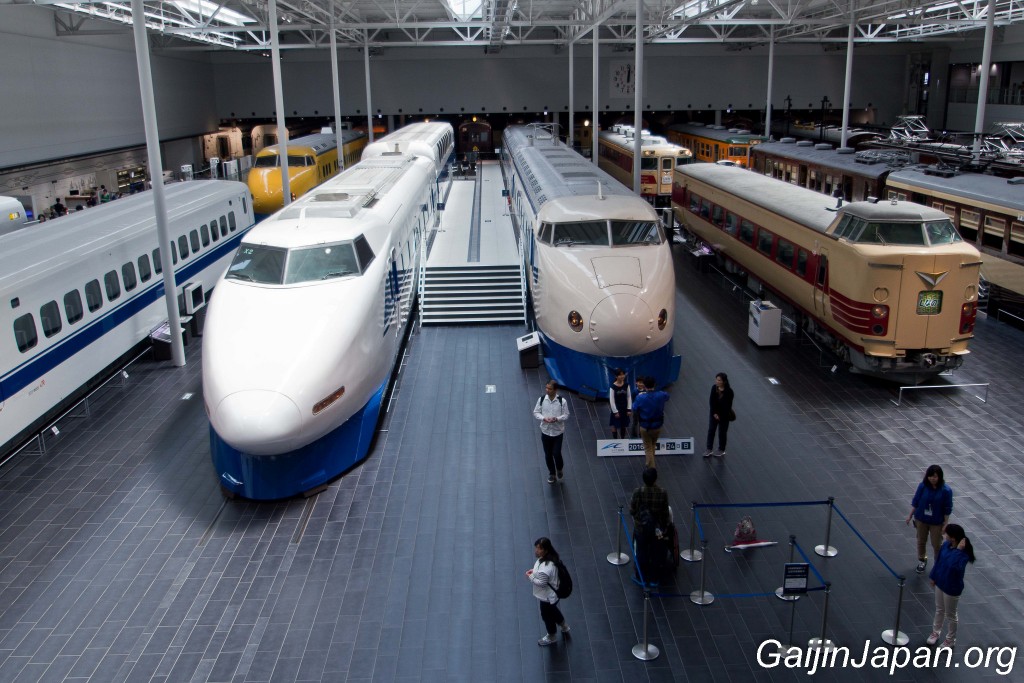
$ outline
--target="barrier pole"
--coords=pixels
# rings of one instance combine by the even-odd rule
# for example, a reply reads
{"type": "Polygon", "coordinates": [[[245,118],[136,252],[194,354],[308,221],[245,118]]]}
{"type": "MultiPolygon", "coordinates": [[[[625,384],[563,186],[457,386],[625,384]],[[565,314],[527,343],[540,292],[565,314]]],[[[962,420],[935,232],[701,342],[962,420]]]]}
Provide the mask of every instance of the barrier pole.
{"type": "Polygon", "coordinates": [[[902,574],[899,578],[899,594],[896,613],[896,618],[894,628],[890,630],[885,630],[881,635],[882,640],[887,643],[894,646],[905,646],[909,641],[909,637],[904,633],[899,630],[900,625],[902,602],[906,578],[902,574]]]}
{"type": "Polygon", "coordinates": [[[650,591],[645,589],[644,594],[644,614],[643,619],[642,642],[635,645],[632,649],[632,654],[636,658],[643,661],[649,661],[657,658],[660,653],[659,649],[654,645],[648,642],[648,622],[650,599],[650,591]]]}
{"type": "Polygon", "coordinates": [[[821,649],[826,652],[836,648],[834,642],[826,638],[827,621],[831,582],[825,582],[825,600],[823,608],[821,634],[820,638],[811,638],[808,643],[808,648],[821,649]]]}
{"type": "MultiPolygon", "coordinates": [[[[785,594],[784,587],[781,586],[776,589],[775,594],[778,599],[785,601],[790,601],[795,602],[800,598],[800,594],[785,594]]],[[[791,534],[789,538],[790,551],[789,558],[789,563],[792,563],[794,559],[795,541],[795,535],[791,534]]],[[[792,645],[792,636],[789,641],[792,645]]]]}
{"type": "Polygon", "coordinates": [[[629,561],[629,556],[621,551],[621,547],[623,520],[622,511],[623,513],[623,505],[619,505],[618,510],[618,525],[616,551],[607,555],[607,561],[612,564],[618,566],[626,565],[629,561]]]}
{"type": "Polygon", "coordinates": [[[826,558],[835,556],[839,553],[837,549],[829,545],[834,498],[830,496],[828,499],[828,510],[826,532],[825,541],[824,545],[819,545],[815,547],[815,552],[819,555],[826,558]]]}
{"type": "MultiPolygon", "coordinates": [[[[692,603],[700,605],[706,605],[711,604],[714,600],[713,594],[705,591],[706,569],[708,564],[704,563],[701,568],[700,585],[700,590],[691,592],[690,597],[692,603]]],[[[702,551],[706,553],[707,541],[702,539],[702,551]]]]}
{"type": "Polygon", "coordinates": [[[688,549],[680,552],[680,558],[689,562],[700,562],[703,558],[703,552],[695,550],[696,528],[696,523],[695,519],[697,502],[692,502],[691,507],[690,545],[688,549]]]}

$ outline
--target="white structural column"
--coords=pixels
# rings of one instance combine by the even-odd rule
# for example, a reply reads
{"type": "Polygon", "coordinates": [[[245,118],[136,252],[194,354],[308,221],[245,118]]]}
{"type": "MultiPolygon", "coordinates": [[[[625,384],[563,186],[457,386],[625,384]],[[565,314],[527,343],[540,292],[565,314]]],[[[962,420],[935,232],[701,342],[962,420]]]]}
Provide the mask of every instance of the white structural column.
{"type": "MultiPolygon", "coordinates": [[[[641,195],[641,175],[640,171],[642,151],[642,143],[643,113],[642,108],[644,79],[643,74],[643,0],[636,0],[635,44],[634,87],[634,129],[635,133],[633,149],[633,190],[636,195],[641,195]]],[[[660,166],[656,171],[660,175],[661,171],[660,166]]]]}
{"type": "Polygon", "coordinates": [[[984,130],[984,124],[991,65],[991,56],[994,27],[994,18],[996,7],[996,0],[989,0],[987,8],[986,26],[984,40],[982,65],[978,76],[979,86],[975,128],[975,137],[971,154],[976,162],[980,157],[981,143],[984,130]]]}
{"type": "Polygon", "coordinates": [[[570,41],[568,47],[568,64],[569,72],[568,85],[569,93],[568,126],[566,138],[567,145],[572,149],[574,145],[574,51],[574,43],[570,41]]]}
{"type": "MultiPolygon", "coordinates": [[[[850,101],[852,81],[852,69],[854,50],[855,16],[854,4],[853,0],[851,0],[850,7],[850,18],[846,51],[846,57],[844,89],[842,123],[840,147],[847,147],[850,109],[851,105],[850,101]]],[[[821,124],[824,128],[824,119],[821,124]]]]}
{"type": "Polygon", "coordinates": [[[370,76],[369,49],[368,33],[364,31],[364,66],[366,93],[367,109],[368,143],[374,142],[374,128],[372,104],[370,76]]]}
{"type": "Polygon", "coordinates": [[[770,138],[771,134],[772,104],[773,90],[774,57],[775,51],[774,26],[771,26],[770,34],[768,66],[766,96],[766,113],[764,135],[766,138],[770,138]]]}
{"type": "Polygon", "coordinates": [[[181,367],[186,364],[178,306],[174,267],[171,257],[166,203],[153,88],[148,40],[146,30],[144,0],[132,0],[132,18],[141,96],[148,161],[153,194],[165,299],[170,329],[172,360],[175,366],[181,367]]]}
{"type": "Polygon", "coordinates": [[[344,142],[341,123],[340,104],[340,88],[336,33],[335,32],[335,4],[332,0],[330,7],[330,50],[332,69],[332,83],[335,118],[335,131],[337,148],[338,164],[342,171],[345,167],[345,161],[343,147],[344,142]]]}
{"type": "Polygon", "coordinates": [[[283,99],[282,78],[281,72],[276,0],[269,0],[268,5],[271,29],[272,63],[274,94],[277,117],[277,124],[279,159],[281,173],[282,205],[287,206],[291,200],[290,184],[287,149],[288,136],[285,124],[285,112],[283,99]]]}
{"type": "Polygon", "coordinates": [[[599,132],[598,117],[598,112],[599,100],[598,96],[599,56],[599,25],[595,24],[592,29],[593,60],[592,69],[592,114],[591,123],[592,145],[592,164],[597,165],[599,161],[598,156],[598,136],[599,132]]]}

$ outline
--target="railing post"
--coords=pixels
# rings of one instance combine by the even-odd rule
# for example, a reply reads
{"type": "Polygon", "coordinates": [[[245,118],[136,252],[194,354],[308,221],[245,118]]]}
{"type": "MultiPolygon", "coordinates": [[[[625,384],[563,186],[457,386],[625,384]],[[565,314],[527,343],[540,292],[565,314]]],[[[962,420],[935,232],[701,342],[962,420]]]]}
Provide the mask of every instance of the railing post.
{"type": "Polygon", "coordinates": [[[829,545],[831,526],[832,514],[834,503],[834,497],[828,497],[828,508],[826,532],[825,541],[824,545],[819,545],[815,547],[815,552],[819,555],[826,558],[835,556],[839,553],[837,549],[829,545]]]}
{"type": "Polygon", "coordinates": [[[827,651],[835,648],[835,644],[830,640],[826,638],[828,609],[829,605],[830,591],[831,582],[825,582],[825,599],[823,608],[822,619],[821,634],[820,638],[811,638],[808,644],[809,648],[820,649],[827,651]]]}
{"type": "MultiPolygon", "coordinates": [[[[707,563],[703,563],[701,567],[700,586],[699,590],[691,592],[690,597],[692,603],[700,605],[706,605],[711,604],[714,600],[714,596],[710,593],[705,591],[705,587],[707,563]]],[[[702,550],[706,553],[707,541],[702,539],[702,550]]]]}
{"type": "MultiPolygon", "coordinates": [[[[775,594],[779,599],[786,601],[792,601],[794,602],[799,599],[800,595],[796,594],[785,594],[783,585],[776,589],[775,594]]],[[[792,563],[794,559],[795,541],[795,535],[791,534],[789,538],[790,551],[789,558],[789,562],[792,563]]],[[[790,638],[790,643],[792,643],[792,638],[790,638]]]]}
{"type": "Polygon", "coordinates": [[[607,555],[607,561],[612,564],[618,566],[626,565],[629,561],[629,556],[621,551],[621,545],[623,521],[622,511],[624,506],[619,505],[618,510],[618,525],[616,551],[607,555]]]}
{"type": "Polygon", "coordinates": [[[689,548],[680,552],[681,559],[690,562],[698,562],[702,560],[703,554],[701,551],[695,550],[696,528],[696,510],[697,502],[691,503],[691,514],[690,539],[689,548]]]}
{"type": "Polygon", "coordinates": [[[635,658],[644,661],[649,661],[658,657],[660,653],[659,649],[648,641],[648,620],[649,614],[650,594],[649,590],[645,589],[644,594],[644,609],[642,633],[642,642],[636,645],[632,649],[632,653],[635,658]]]}
{"type": "Polygon", "coordinates": [[[887,643],[894,646],[905,646],[909,641],[909,637],[904,633],[899,630],[901,617],[902,599],[906,580],[904,576],[899,576],[899,592],[894,629],[882,631],[881,638],[887,643]]]}

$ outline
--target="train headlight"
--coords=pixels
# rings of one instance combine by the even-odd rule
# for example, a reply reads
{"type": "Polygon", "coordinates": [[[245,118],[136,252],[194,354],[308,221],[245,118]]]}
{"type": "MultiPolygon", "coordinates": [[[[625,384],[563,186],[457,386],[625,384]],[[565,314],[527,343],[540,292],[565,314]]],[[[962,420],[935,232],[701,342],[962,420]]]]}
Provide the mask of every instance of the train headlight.
{"type": "Polygon", "coordinates": [[[568,324],[574,332],[579,332],[582,330],[584,322],[580,313],[573,309],[568,316],[568,324]]]}
{"type": "Polygon", "coordinates": [[[666,309],[662,309],[659,314],[657,323],[659,330],[664,330],[667,324],[668,320],[668,314],[666,309]]]}
{"type": "Polygon", "coordinates": [[[972,333],[975,325],[977,310],[977,305],[973,302],[967,302],[962,305],[960,323],[960,334],[967,334],[972,333]]]}
{"type": "Polygon", "coordinates": [[[312,414],[316,415],[321,412],[342,397],[345,392],[345,387],[342,386],[320,401],[315,404],[312,410],[312,414]]]}
{"type": "Polygon", "coordinates": [[[873,321],[870,328],[871,334],[877,336],[885,336],[887,332],[889,309],[887,305],[877,304],[871,308],[871,317],[873,321]]]}
{"type": "Polygon", "coordinates": [[[876,305],[872,307],[871,312],[872,317],[879,320],[882,320],[888,317],[889,307],[884,305],[876,305]]]}

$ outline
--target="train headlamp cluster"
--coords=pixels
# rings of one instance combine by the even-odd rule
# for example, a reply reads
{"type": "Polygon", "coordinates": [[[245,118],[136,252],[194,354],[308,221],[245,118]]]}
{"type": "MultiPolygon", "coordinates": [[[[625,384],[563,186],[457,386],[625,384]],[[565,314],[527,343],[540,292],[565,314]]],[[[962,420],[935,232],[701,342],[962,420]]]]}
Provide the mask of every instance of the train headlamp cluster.
{"type": "Polygon", "coordinates": [[[961,312],[960,325],[959,329],[961,334],[968,334],[972,333],[975,325],[977,309],[977,304],[974,302],[967,302],[962,305],[961,312]]]}
{"type": "Polygon", "coordinates": [[[579,312],[573,309],[568,315],[568,326],[575,332],[581,332],[584,323],[583,318],[579,312]]]}
{"type": "Polygon", "coordinates": [[[668,314],[666,309],[662,309],[659,314],[657,322],[659,330],[664,330],[667,324],[668,320],[668,314]]]}
{"type": "Polygon", "coordinates": [[[873,321],[870,328],[873,335],[879,336],[883,336],[887,333],[889,310],[888,305],[876,304],[871,309],[871,317],[873,321]]]}
{"type": "Polygon", "coordinates": [[[320,401],[313,406],[312,412],[313,416],[318,414],[335,402],[344,395],[346,387],[342,386],[320,401]]]}

